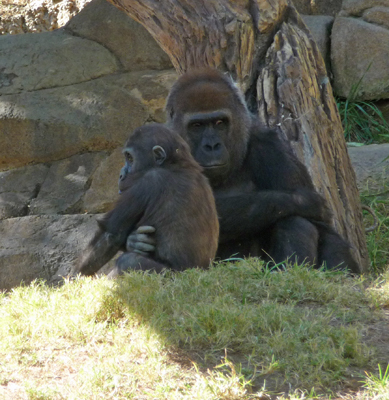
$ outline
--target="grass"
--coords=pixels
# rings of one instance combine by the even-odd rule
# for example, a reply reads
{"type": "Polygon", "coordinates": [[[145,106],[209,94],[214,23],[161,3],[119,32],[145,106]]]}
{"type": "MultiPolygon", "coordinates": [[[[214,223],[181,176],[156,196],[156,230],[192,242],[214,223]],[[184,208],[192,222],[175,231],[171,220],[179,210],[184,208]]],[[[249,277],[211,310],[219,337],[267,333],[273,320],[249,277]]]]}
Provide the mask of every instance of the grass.
{"type": "Polygon", "coordinates": [[[338,108],[344,130],[345,139],[349,142],[354,142],[367,144],[376,143],[382,143],[389,142],[389,123],[384,118],[381,112],[373,101],[362,101],[344,100],[337,98],[337,104],[338,108]]]}
{"type": "Polygon", "coordinates": [[[380,221],[378,229],[367,236],[371,261],[371,274],[356,278],[343,273],[309,269],[303,266],[294,266],[282,272],[269,269],[262,261],[252,259],[217,265],[206,272],[195,269],[176,274],[168,273],[161,275],[134,272],[115,282],[104,279],[84,278],[66,282],[61,288],[50,288],[39,282],[0,295],[0,399],[56,400],[69,399],[266,399],[270,397],[280,399],[389,399],[388,365],[389,355],[388,309],[389,305],[389,276],[387,253],[389,247],[388,220],[389,200],[366,193],[362,201],[374,209],[380,221]]]}
{"type": "Polygon", "coordinates": [[[336,102],[344,130],[344,135],[347,142],[361,143],[365,144],[389,142],[389,124],[384,117],[382,113],[373,101],[358,101],[357,99],[359,88],[366,74],[371,67],[371,63],[366,71],[357,83],[353,85],[347,99],[336,98],[336,102]]]}
{"type": "MultiPolygon", "coordinates": [[[[134,272],[115,282],[102,279],[81,279],[65,283],[61,288],[50,288],[41,283],[19,288],[0,296],[0,399],[254,399],[269,394],[282,398],[287,392],[294,398],[333,397],[350,381],[357,380],[357,386],[368,385],[361,393],[389,391],[386,372],[373,343],[367,342],[364,335],[385,320],[384,307],[389,307],[389,274],[380,275],[379,279],[353,278],[343,273],[311,270],[303,266],[295,266],[283,272],[273,271],[257,260],[247,260],[232,264],[220,264],[207,271],[194,269],[177,274],[168,273],[161,275],[134,272]],[[383,384],[374,386],[375,378],[383,384]],[[375,370],[380,362],[381,374],[375,370]]],[[[389,337],[385,357],[389,358],[389,337]]]]}
{"type": "MultiPolygon", "coordinates": [[[[378,229],[367,236],[372,276],[352,278],[343,273],[310,270],[302,266],[295,266],[283,272],[273,271],[255,259],[215,266],[208,271],[191,270],[178,274],[167,273],[163,275],[132,273],[115,282],[102,279],[81,279],[66,283],[61,288],[50,288],[39,282],[0,295],[0,398],[37,400],[82,399],[265,399],[269,396],[280,399],[340,398],[345,399],[389,399],[389,339],[385,334],[388,324],[389,292],[388,251],[389,247],[388,200],[366,194],[364,202],[375,209],[380,222],[378,229]],[[381,354],[378,346],[383,343],[388,352],[381,354]]],[[[374,103],[357,101],[351,96],[337,102],[347,140],[367,143],[389,141],[389,126],[374,103]]],[[[0,6],[23,6],[23,1],[12,3],[3,0],[0,6]]]]}
{"type": "Polygon", "coordinates": [[[350,142],[367,144],[376,143],[384,143],[389,142],[389,123],[384,118],[382,113],[374,102],[370,101],[356,101],[352,95],[347,99],[343,99],[337,98],[336,101],[342,124],[346,141],[350,142]]]}
{"type": "MultiPolygon", "coordinates": [[[[389,251],[389,188],[384,183],[382,193],[376,193],[372,194],[367,191],[363,194],[361,199],[363,204],[367,205],[374,210],[379,222],[377,229],[371,232],[366,235],[367,245],[371,262],[371,272],[375,274],[379,274],[385,271],[388,267],[389,251]]],[[[364,210],[366,225],[370,225],[372,222],[370,218],[364,210]]]]}

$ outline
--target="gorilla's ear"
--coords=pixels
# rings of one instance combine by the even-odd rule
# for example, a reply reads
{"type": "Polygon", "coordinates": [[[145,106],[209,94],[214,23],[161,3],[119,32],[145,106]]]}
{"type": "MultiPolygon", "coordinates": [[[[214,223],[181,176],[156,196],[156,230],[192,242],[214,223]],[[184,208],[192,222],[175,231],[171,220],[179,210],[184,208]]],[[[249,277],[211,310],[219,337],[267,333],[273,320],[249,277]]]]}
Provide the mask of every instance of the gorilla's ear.
{"type": "Polygon", "coordinates": [[[166,158],[166,153],[164,149],[161,146],[157,145],[152,148],[155,160],[158,165],[162,165],[166,158]]]}

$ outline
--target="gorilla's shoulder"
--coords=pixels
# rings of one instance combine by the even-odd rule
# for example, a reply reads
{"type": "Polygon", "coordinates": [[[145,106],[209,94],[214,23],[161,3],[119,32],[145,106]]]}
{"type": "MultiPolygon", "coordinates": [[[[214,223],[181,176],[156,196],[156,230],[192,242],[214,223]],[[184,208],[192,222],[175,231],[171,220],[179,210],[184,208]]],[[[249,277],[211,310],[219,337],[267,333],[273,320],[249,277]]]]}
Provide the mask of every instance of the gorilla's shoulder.
{"type": "Polygon", "coordinates": [[[272,144],[270,143],[278,143],[283,141],[281,136],[279,132],[275,129],[270,128],[265,126],[258,121],[253,121],[251,128],[250,136],[250,140],[252,143],[259,142],[272,144]]]}

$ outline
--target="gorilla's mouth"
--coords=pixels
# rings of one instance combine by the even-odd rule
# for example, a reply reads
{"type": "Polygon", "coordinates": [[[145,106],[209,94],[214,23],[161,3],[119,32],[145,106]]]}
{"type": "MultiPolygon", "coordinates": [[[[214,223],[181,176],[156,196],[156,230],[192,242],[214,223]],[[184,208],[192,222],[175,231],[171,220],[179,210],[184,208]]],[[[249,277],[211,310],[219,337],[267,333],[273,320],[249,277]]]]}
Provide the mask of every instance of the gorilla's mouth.
{"type": "Polygon", "coordinates": [[[213,182],[217,181],[224,178],[228,173],[228,163],[223,163],[225,164],[215,164],[203,166],[202,164],[204,174],[213,182]]]}
{"type": "Polygon", "coordinates": [[[224,164],[220,164],[204,165],[200,165],[206,170],[218,169],[226,167],[228,165],[225,163],[224,164]]]}

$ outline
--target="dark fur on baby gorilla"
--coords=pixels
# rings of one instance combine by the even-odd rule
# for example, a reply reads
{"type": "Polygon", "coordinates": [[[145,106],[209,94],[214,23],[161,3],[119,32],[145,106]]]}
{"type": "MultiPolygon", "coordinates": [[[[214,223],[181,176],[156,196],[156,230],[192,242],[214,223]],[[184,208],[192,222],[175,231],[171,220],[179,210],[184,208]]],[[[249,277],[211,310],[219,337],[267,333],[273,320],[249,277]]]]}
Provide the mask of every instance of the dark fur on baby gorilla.
{"type": "Polygon", "coordinates": [[[121,172],[119,183],[121,195],[114,209],[98,221],[99,229],[89,246],[85,255],[73,273],[92,275],[114,256],[120,249],[124,250],[127,236],[141,226],[148,225],[156,229],[156,247],[152,255],[141,254],[130,249],[118,258],[115,269],[110,273],[110,277],[120,275],[123,271],[136,269],[160,272],[164,269],[183,270],[193,267],[207,268],[214,257],[217,249],[219,226],[213,195],[208,180],[202,173],[202,169],[191,155],[188,144],[177,134],[161,124],[154,124],[140,127],[130,136],[123,151],[126,163],[121,172]]]}

